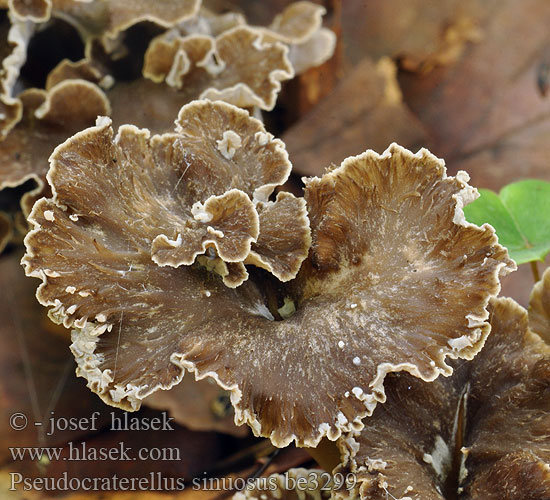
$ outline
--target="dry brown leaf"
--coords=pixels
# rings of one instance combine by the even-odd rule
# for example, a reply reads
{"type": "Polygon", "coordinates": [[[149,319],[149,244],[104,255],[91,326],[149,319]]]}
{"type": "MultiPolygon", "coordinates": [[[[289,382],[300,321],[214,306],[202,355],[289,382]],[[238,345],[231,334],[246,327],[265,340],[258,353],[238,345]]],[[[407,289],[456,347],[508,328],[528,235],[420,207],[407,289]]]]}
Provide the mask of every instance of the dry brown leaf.
{"type": "Polygon", "coordinates": [[[401,80],[405,99],[429,132],[433,149],[445,158],[451,171],[464,169],[470,172],[474,185],[497,189],[510,182],[527,177],[550,179],[549,157],[550,149],[550,101],[542,96],[536,81],[541,67],[550,56],[550,37],[547,27],[550,22],[550,4],[544,0],[528,0],[524,2],[499,3],[482,25],[483,41],[470,45],[456,64],[439,70],[426,77],[404,74],[401,80]]]}
{"type": "Polygon", "coordinates": [[[97,422],[103,422],[110,417],[111,408],[107,408],[90,395],[84,384],[73,376],[75,364],[69,349],[69,337],[66,331],[55,326],[48,319],[34,297],[35,282],[26,278],[19,264],[21,255],[19,251],[3,255],[0,259],[0,365],[2,372],[0,379],[0,410],[3,416],[0,420],[0,458],[5,462],[9,455],[8,446],[45,446],[82,436],[82,431],[57,432],[47,437],[45,428],[52,411],[59,417],[88,417],[95,411],[101,410],[104,414],[97,422]],[[16,412],[25,414],[29,422],[25,430],[15,431],[9,425],[9,417],[16,412]],[[35,426],[34,422],[44,422],[43,427],[35,426]]]}
{"type": "MultiPolygon", "coordinates": [[[[544,80],[550,60],[550,37],[547,27],[550,22],[550,4],[544,0],[529,0],[525,2],[478,2],[488,13],[479,24],[484,37],[475,43],[469,44],[456,64],[439,68],[425,77],[403,72],[400,78],[405,101],[421,121],[428,134],[430,149],[444,157],[451,173],[463,169],[469,172],[474,185],[499,191],[505,184],[529,177],[550,180],[550,100],[543,93],[544,80]]],[[[507,276],[503,282],[503,293],[514,297],[525,307],[528,302],[528,293],[532,280],[529,270],[520,268],[520,272],[507,276]]]]}
{"type": "Polygon", "coordinates": [[[490,14],[491,8],[500,3],[495,0],[440,0],[434,3],[421,0],[370,0],[366,2],[343,2],[343,38],[346,45],[348,56],[352,62],[357,62],[367,54],[375,58],[386,56],[399,59],[402,65],[409,70],[426,72],[436,66],[452,63],[467,47],[468,42],[478,41],[482,35],[479,25],[490,14]]]}
{"type": "Polygon", "coordinates": [[[250,431],[246,426],[237,427],[234,423],[234,412],[229,399],[229,393],[221,388],[210,379],[195,381],[193,377],[189,376],[183,378],[182,382],[168,391],[157,391],[146,398],[143,403],[152,408],[168,411],[170,415],[180,424],[194,430],[212,430],[241,437],[248,435],[250,431]]]}
{"type": "Polygon", "coordinates": [[[401,100],[401,94],[395,77],[396,67],[389,59],[382,59],[376,64],[366,58],[336,89],[330,96],[325,99],[303,119],[285,133],[283,137],[296,172],[307,175],[321,175],[326,165],[338,164],[349,155],[357,154],[368,148],[375,150],[384,150],[391,142],[396,141],[413,150],[419,149],[425,141],[423,129],[401,100]]]}

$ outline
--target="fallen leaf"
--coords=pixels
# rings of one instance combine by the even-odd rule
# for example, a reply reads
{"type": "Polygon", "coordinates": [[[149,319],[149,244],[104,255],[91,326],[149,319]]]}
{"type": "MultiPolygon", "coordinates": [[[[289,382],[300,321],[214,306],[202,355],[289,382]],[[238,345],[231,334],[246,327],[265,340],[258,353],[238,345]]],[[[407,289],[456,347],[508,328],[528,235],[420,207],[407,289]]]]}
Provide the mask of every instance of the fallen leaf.
{"type": "Polygon", "coordinates": [[[484,38],[478,43],[470,43],[457,63],[437,70],[424,77],[404,72],[400,78],[405,100],[430,133],[430,150],[446,159],[451,172],[463,169],[470,173],[473,185],[490,188],[495,190],[510,182],[528,177],[550,180],[548,161],[550,150],[550,101],[540,93],[538,80],[541,64],[548,59],[550,44],[548,25],[550,21],[550,4],[544,0],[527,0],[523,2],[501,2],[486,4],[489,14],[480,25],[484,38]]]}
{"type": "Polygon", "coordinates": [[[35,297],[36,283],[25,276],[19,262],[22,255],[21,249],[2,255],[0,262],[0,362],[1,371],[0,384],[0,456],[3,462],[11,459],[9,446],[46,446],[77,438],[88,432],[80,429],[59,431],[48,437],[49,417],[70,418],[88,418],[95,411],[102,412],[97,421],[97,426],[101,427],[114,409],[106,407],[91,394],[82,381],[74,376],[75,363],[69,348],[70,341],[66,330],[50,322],[43,307],[38,304],[35,297]],[[10,417],[17,413],[24,415],[14,422],[20,425],[27,419],[26,429],[14,430],[10,425],[10,417]]]}
{"type": "Polygon", "coordinates": [[[143,403],[150,407],[168,411],[173,418],[180,424],[194,430],[212,430],[240,437],[248,435],[250,431],[247,426],[235,426],[234,421],[234,411],[229,399],[229,393],[221,389],[210,379],[196,381],[191,373],[183,377],[181,383],[166,391],[157,391],[146,398],[143,403]]]}
{"type": "Polygon", "coordinates": [[[305,175],[322,175],[325,166],[329,164],[339,164],[345,157],[361,153],[367,148],[383,152],[392,141],[396,141],[410,149],[416,150],[426,141],[423,129],[401,100],[401,93],[395,77],[397,67],[388,59],[383,59],[375,63],[366,58],[336,89],[303,119],[284,133],[283,138],[295,171],[305,175]]]}
{"type": "Polygon", "coordinates": [[[377,59],[386,56],[400,60],[401,65],[409,70],[425,72],[438,65],[448,64],[459,58],[469,41],[478,41],[481,35],[478,25],[489,15],[493,6],[499,3],[494,0],[441,0],[437,2],[427,2],[423,0],[371,0],[363,2],[343,2],[343,34],[348,56],[352,62],[357,62],[367,54],[377,59]]]}

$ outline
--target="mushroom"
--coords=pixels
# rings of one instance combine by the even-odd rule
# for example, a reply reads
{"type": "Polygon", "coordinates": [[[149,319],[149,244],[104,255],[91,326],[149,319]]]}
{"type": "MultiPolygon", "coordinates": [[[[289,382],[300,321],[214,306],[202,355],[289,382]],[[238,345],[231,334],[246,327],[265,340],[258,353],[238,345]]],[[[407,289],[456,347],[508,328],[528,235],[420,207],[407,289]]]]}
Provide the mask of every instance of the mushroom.
{"type": "Polygon", "coordinates": [[[103,115],[110,112],[110,107],[105,95],[99,87],[83,80],[64,80],[47,91],[36,89],[27,89],[19,97],[23,107],[22,118],[1,143],[0,152],[0,189],[22,185],[26,180],[33,179],[38,186],[25,195],[22,200],[23,207],[28,206],[26,197],[34,197],[43,191],[48,164],[45,159],[50,155],[56,145],[82,128],[93,124],[98,114],[103,115]]]}
{"type": "MultiPolygon", "coordinates": [[[[209,376],[230,393],[237,424],[249,423],[255,434],[270,438],[275,445],[316,446],[324,435],[334,441],[344,432],[362,429],[362,421],[385,397],[383,384],[387,373],[406,371],[428,382],[453,371],[445,358],[471,358],[480,350],[489,331],[487,303],[499,291],[499,274],[514,267],[489,226],[479,228],[464,221],[462,206],[476,196],[464,173],[448,178],[442,162],[423,149],[415,155],[394,144],[382,156],[370,151],[347,160],[321,178],[307,179],[305,196],[312,230],[312,247],[296,278],[285,284],[265,270],[248,266],[249,279],[237,288],[228,288],[216,272],[199,262],[178,267],[158,266],[151,254],[153,241],[162,234],[174,243],[172,257],[182,264],[180,244],[187,227],[207,229],[211,213],[205,205],[205,196],[222,196],[229,187],[246,193],[250,201],[266,204],[269,193],[289,172],[283,145],[260,129],[262,125],[228,104],[199,101],[183,107],[179,116],[177,133],[150,137],[146,131],[123,125],[114,141],[108,120],[100,119],[96,127],[80,132],[56,149],[48,178],[55,196],[37,202],[30,217],[35,229],[26,236],[25,273],[43,280],[36,296],[50,311],[52,319],[74,329],[72,347],[80,375],[86,377],[89,387],[109,404],[135,411],[147,395],[179,383],[186,368],[199,380],[209,376]],[[227,158],[223,134],[229,130],[241,137],[241,144],[231,159],[227,158]],[[196,207],[189,217],[189,201],[196,207]]],[[[280,210],[285,219],[269,224],[282,237],[293,236],[284,228],[293,226],[303,204],[296,199],[295,210],[280,210]]],[[[309,242],[303,227],[297,245],[303,250],[309,242]]],[[[275,236],[266,239],[271,250],[293,245],[279,245],[275,236]]],[[[274,204],[291,200],[285,195],[274,204]]]]}
{"type": "Polygon", "coordinates": [[[301,1],[290,4],[283,12],[276,16],[270,26],[264,30],[265,40],[279,40],[289,45],[289,58],[296,74],[300,74],[313,67],[319,66],[332,57],[336,44],[336,35],[330,30],[322,27],[322,18],[326,11],[325,7],[306,1],[301,1]]]}
{"type": "Polygon", "coordinates": [[[455,371],[452,377],[439,379],[429,384],[405,374],[395,374],[386,383],[387,402],[378,408],[360,433],[353,433],[342,439],[340,445],[344,457],[343,464],[336,470],[342,474],[352,473],[357,481],[356,487],[349,490],[341,488],[336,497],[368,499],[392,497],[416,500],[468,499],[493,500],[501,499],[520,500],[549,498],[550,491],[550,346],[528,328],[527,312],[511,299],[499,298],[492,301],[490,309],[492,330],[481,352],[469,363],[453,363],[455,371]]]}
{"type": "Polygon", "coordinates": [[[530,296],[529,307],[529,320],[530,328],[548,343],[550,344],[550,267],[544,273],[541,280],[535,285],[530,296]]]}
{"type": "Polygon", "coordinates": [[[99,85],[102,89],[107,89],[111,87],[113,83],[111,75],[105,75],[102,70],[89,59],[83,59],[75,62],[64,58],[47,76],[46,83],[46,90],[50,90],[56,85],[66,80],[82,80],[99,85]]]}
{"type": "MultiPolygon", "coordinates": [[[[325,7],[306,1],[299,1],[289,5],[278,15],[268,27],[256,26],[250,28],[260,32],[264,43],[282,42],[289,47],[289,58],[295,74],[299,74],[312,67],[320,65],[333,55],[336,41],[336,36],[332,31],[322,27],[322,18],[326,11],[325,7]]],[[[242,15],[231,13],[216,14],[203,7],[197,16],[186,21],[158,37],[155,42],[168,44],[179,38],[185,38],[191,35],[217,36],[236,27],[246,26],[246,20],[242,15]]]]}
{"type": "Polygon", "coordinates": [[[179,24],[173,28],[169,36],[205,35],[215,37],[238,26],[243,26],[247,24],[245,18],[241,13],[235,12],[229,12],[217,13],[212,10],[207,8],[203,5],[200,9],[197,15],[179,24]]]}
{"type": "Polygon", "coordinates": [[[106,36],[112,38],[119,33],[140,22],[149,21],[163,27],[170,27],[195,15],[200,8],[201,0],[165,0],[161,2],[134,1],[130,3],[119,0],[8,0],[9,8],[17,20],[41,23],[48,21],[52,16],[63,18],[72,24],[87,38],[91,36],[106,36]]]}
{"type": "MultiPolygon", "coordinates": [[[[71,369],[74,364],[69,348],[70,336],[68,331],[48,321],[44,309],[34,298],[35,283],[23,274],[19,263],[24,250],[22,245],[13,245],[9,252],[4,253],[0,259],[0,319],[0,364],[2,375],[0,382],[0,414],[11,415],[16,409],[40,425],[23,429],[11,426],[9,419],[1,419],[0,424],[0,459],[4,462],[11,460],[9,446],[16,442],[21,446],[58,446],[62,443],[89,438],[90,432],[73,427],[49,434],[49,419],[53,416],[60,416],[75,421],[88,418],[96,411],[102,415],[97,421],[98,428],[110,424],[112,408],[105,407],[81,382],[71,375],[71,369]]],[[[36,462],[29,468],[23,460],[20,465],[31,474],[36,462]]],[[[3,497],[10,487],[2,487],[3,497]]],[[[15,493],[15,498],[20,498],[20,493],[15,493]]]]}
{"type": "Polygon", "coordinates": [[[309,249],[309,229],[304,202],[287,193],[280,194],[274,202],[267,200],[275,187],[286,181],[291,167],[282,143],[266,133],[262,123],[237,108],[220,102],[196,101],[182,108],[177,123],[176,133],[154,136],[133,126],[123,126],[114,140],[110,120],[104,118],[98,121],[98,126],[78,135],[65,151],[60,147],[54,156],[58,161],[48,176],[58,195],[63,190],[67,205],[80,208],[72,220],[90,216],[113,220],[142,215],[123,232],[146,245],[150,260],[161,266],[176,267],[193,264],[200,254],[207,259],[238,265],[240,281],[222,271],[226,286],[239,286],[247,276],[243,264],[251,253],[253,243],[258,242],[251,257],[257,265],[284,273],[292,268],[284,277],[287,281],[295,276],[309,249]],[[79,141],[87,145],[84,158],[97,164],[96,170],[85,174],[94,176],[95,187],[82,194],[77,187],[83,173],[81,165],[74,169],[71,150],[79,141]],[[265,249],[265,243],[282,237],[272,218],[288,212],[298,221],[278,248],[273,245],[265,249]],[[267,233],[259,240],[260,231],[267,233]],[[134,174],[136,168],[141,176],[134,174]]]}
{"type": "MultiPolygon", "coordinates": [[[[279,44],[260,43],[260,33],[244,27],[221,35],[218,39],[196,36],[186,46],[186,51],[182,56],[188,63],[187,70],[174,77],[183,81],[184,89],[172,89],[163,84],[155,84],[143,78],[129,82],[115,82],[102,65],[89,58],[74,63],[64,59],[47,77],[46,90],[28,89],[17,98],[17,105],[25,109],[14,119],[18,124],[5,138],[0,148],[0,190],[6,187],[19,185],[32,178],[38,186],[23,197],[22,205],[26,214],[31,210],[26,209],[43,192],[47,165],[44,161],[58,144],[82,128],[93,124],[98,115],[111,115],[117,124],[128,122],[144,126],[155,131],[167,132],[172,123],[175,110],[199,95],[232,101],[240,106],[274,107],[281,80],[292,77],[292,70],[286,57],[287,49],[279,44]],[[142,103],[142,107],[128,106],[129,97],[142,103]],[[200,55],[201,43],[204,52],[200,55]]],[[[224,261],[214,261],[227,281],[236,286],[247,277],[243,264],[231,263],[242,259],[235,255],[226,257],[224,261]]],[[[301,251],[297,248],[289,249],[287,270],[273,268],[277,263],[264,261],[262,266],[280,276],[290,277],[289,270],[299,265],[303,257],[295,258],[301,251]]],[[[226,136],[218,140],[229,157],[236,147],[229,130],[226,136]]],[[[256,243],[258,229],[250,227],[250,242],[240,250],[248,255],[252,239],[256,243]]],[[[274,209],[263,209],[264,217],[274,209]]],[[[256,251],[250,257],[259,262],[256,251]]],[[[278,203],[274,206],[280,210],[284,203],[278,203]]],[[[301,214],[305,208],[296,207],[301,214]]],[[[249,205],[249,212],[255,209],[249,205]]],[[[161,253],[167,250],[159,247],[161,253]]]]}
{"type": "Polygon", "coordinates": [[[33,24],[20,21],[14,18],[10,12],[0,11],[0,57],[2,64],[0,72],[0,141],[10,131],[21,118],[22,112],[22,105],[19,99],[14,96],[14,87],[20,70],[26,59],[27,46],[34,31],[33,24]]]}
{"type": "Polygon", "coordinates": [[[287,43],[298,44],[305,42],[322,26],[322,17],[326,12],[326,8],[308,1],[299,1],[290,4],[279,14],[273,20],[267,29],[265,29],[266,35],[287,43]]]}
{"type": "Polygon", "coordinates": [[[308,40],[302,43],[290,45],[289,55],[289,59],[293,67],[296,74],[301,74],[311,68],[319,66],[330,59],[334,53],[336,46],[336,36],[332,30],[325,28],[319,28],[308,40]]]}
{"type": "Polygon", "coordinates": [[[9,9],[15,19],[23,22],[30,21],[36,23],[47,21],[50,18],[52,5],[52,0],[8,0],[9,9]]]}
{"type": "Polygon", "coordinates": [[[293,76],[293,71],[287,58],[288,49],[282,44],[261,42],[261,32],[248,27],[237,27],[220,35],[215,39],[204,35],[192,35],[185,37],[161,37],[153,40],[145,56],[143,75],[158,83],[164,81],[173,88],[182,90],[189,100],[193,98],[221,99],[241,107],[258,106],[262,109],[270,110],[274,107],[281,82],[293,76]]]}

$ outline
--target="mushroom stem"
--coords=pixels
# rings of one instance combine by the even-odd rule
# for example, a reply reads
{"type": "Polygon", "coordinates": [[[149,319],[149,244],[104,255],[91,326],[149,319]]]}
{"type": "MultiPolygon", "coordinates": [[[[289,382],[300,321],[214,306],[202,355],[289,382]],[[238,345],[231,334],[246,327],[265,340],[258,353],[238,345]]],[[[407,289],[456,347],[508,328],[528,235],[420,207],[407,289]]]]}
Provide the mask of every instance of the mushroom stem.
{"type": "Polygon", "coordinates": [[[535,283],[537,283],[539,280],[540,282],[540,275],[538,269],[538,267],[536,261],[531,261],[530,263],[535,283]]]}
{"type": "Polygon", "coordinates": [[[341,462],[340,453],[336,444],[336,443],[325,438],[323,438],[316,448],[305,448],[306,450],[322,469],[328,472],[332,472],[341,462]]]}

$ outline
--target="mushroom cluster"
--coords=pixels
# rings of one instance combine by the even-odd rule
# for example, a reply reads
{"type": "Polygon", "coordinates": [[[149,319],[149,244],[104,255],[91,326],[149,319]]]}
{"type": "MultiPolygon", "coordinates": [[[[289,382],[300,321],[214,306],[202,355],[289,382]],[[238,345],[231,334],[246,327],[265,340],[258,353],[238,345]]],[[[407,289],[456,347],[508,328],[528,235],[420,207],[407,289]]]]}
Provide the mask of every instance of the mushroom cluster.
{"type": "MultiPolygon", "coordinates": [[[[220,14],[201,6],[201,0],[148,3],[107,2],[103,0],[77,1],[41,1],[0,3],[0,40],[2,64],[0,75],[0,191],[32,181],[21,201],[25,217],[38,197],[50,194],[45,178],[48,168],[47,159],[57,145],[83,128],[93,125],[97,116],[109,116],[116,125],[130,123],[157,133],[169,132],[180,108],[195,99],[206,98],[225,101],[256,112],[273,109],[282,83],[311,67],[321,64],[331,56],[335,47],[335,35],[322,26],[323,7],[304,1],[291,5],[275,18],[269,27],[248,26],[244,16],[233,13],[220,14]],[[80,45],[81,60],[58,58],[44,75],[45,85],[38,77],[29,79],[30,70],[22,70],[40,62],[33,59],[29,46],[49,31],[74,32],[75,45],[80,45]]],[[[2,213],[1,218],[13,228],[13,214],[2,213]]],[[[55,36],[51,34],[45,41],[57,48],[55,36]]],[[[7,241],[8,232],[2,229],[1,238],[7,241]]]]}
{"type": "Polygon", "coordinates": [[[428,382],[453,371],[446,358],[472,358],[481,348],[489,332],[487,301],[499,292],[499,275],[514,267],[489,226],[480,228],[466,222],[461,208],[476,196],[464,173],[447,178],[443,162],[424,150],[414,154],[394,144],[382,156],[370,151],[347,160],[321,178],[307,179],[304,199],[282,192],[270,200],[274,187],[285,181],[290,167],[283,143],[267,133],[261,123],[230,104],[201,100],[182,107],[173,133],[154,135],[130,125],[121,126],[115,136],[109,118],[99,118],[97,125],[76,134],[54,150],[48,177],[54,197],[37,201],[29,218],[35,228],[26,238],[27,253],[23,260],[27,274],[43,280],[37,294],[53,320],[73,329],[73,354],[90,388],[110,404],[135,411],[147,395],[180,382],[186,369],[198,379],[212,377],[230,393],[238,424],[248,423],[256,434],[270,438],[277,447],[295,443],[315,447],[324,435],[336,440],[342,433],[363,428],[363,419],[385,400],[384,379],[388,373],[405,371],[428,382]]]}
{"type": "Polygon", "coordinates": [[[18,231],[25,234],[24,273],[41,281],[36,294],[52,321],[70,330],[77,373],[106,404],[131,411],[182,382],[207,380],[230,398],[236,425],[247,424],[256,436],[266,437],[276,446],[320,447],[320,442],[336,441],[341,457],[333,476],[353,480],[332,482],[328,492],[323,471],[296,469],[272,478],[276,489],[267,495],[260,481],[234,498],[304,498],[303,492],[288,487],[287,479],[305,482],[308,495],[316,499],[537,499],[550,498],[550,270],[533,290],[529,313],[510,299],[498,298],[501,277],[517,268],[489,225],[479,227],[466,221],[463,208],[478,196],[464,171],[447,177],[444,162],[424,148],[414,153],[394,143],[380,154],[370,150],[328,167],[322,176],[303,178],[303,197],[284,190],[293,168],[284,143],[268,131],[261,114],[274,108],[282,82],[329,59],[335,48],[335,35],[321,25],[325,9],[303,0],[289,6],[267,26],[251,26],[241,14],[211,10],[199,0],[136,2],[93,0],[0,1],[0,252],[18,231]],[[30,45],[45,32],[62,26],[75,32],[82,52],[78,57],[60,58],[43,72],[43,81],[29,80],[30,45]],[[19,204],[28,219],[22,222],[14,207],[19,204]]]}

